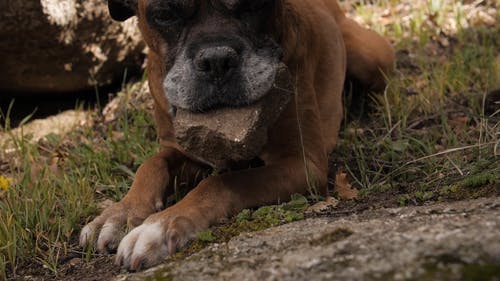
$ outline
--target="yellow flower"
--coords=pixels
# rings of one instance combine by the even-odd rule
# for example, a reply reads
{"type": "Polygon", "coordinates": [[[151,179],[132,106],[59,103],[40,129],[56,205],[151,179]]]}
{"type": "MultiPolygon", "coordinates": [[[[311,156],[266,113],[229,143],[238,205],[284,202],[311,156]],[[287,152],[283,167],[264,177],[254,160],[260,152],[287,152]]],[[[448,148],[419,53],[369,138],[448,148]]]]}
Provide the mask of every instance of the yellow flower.
{"type": "Polygon", "coordinates": [[[8,190],[11,182],[11,179],[5,177],[0,175],[0,190],[6,190],[4,191],[8,190]]]}

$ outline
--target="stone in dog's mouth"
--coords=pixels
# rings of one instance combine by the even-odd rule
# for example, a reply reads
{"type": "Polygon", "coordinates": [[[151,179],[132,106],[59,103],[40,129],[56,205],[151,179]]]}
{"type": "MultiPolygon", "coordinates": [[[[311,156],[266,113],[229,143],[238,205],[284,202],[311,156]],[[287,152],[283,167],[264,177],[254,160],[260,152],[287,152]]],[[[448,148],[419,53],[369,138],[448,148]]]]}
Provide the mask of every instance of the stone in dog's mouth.
{"type": "Polygon", "coordinates": [[[211,164],[216,167],[223,168],[230,162],[249,160],[259,155],[264,145],[267,141],[267,129],[275,123],[282,111],[286,108],[292,97],[294,89],[290,75],[287,68],[284,64],[280,64],[277,69],[274,82],[266,94],[256,102],[246,106],[217,109],[202,113],[195,113],[181,108],[177,109],[174,123],[177,140],[186,152],[211,164]]]}

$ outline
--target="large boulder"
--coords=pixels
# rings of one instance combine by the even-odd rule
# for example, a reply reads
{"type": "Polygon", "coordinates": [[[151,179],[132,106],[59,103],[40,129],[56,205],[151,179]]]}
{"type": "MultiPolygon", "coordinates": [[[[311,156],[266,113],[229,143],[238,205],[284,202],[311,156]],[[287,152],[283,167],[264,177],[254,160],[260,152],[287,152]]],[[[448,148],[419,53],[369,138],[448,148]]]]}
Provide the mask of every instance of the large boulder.
{"type": "Polygon", "coordinates": [[[196,281],[227,280],[249,281],[260,280],[300,281],[305,280],[331,281],[430,280],[452,281],[457,280],[499,280],[500,264],[500,201],[495,197],[475,200],[414,207],[370,210],[338,218],[341,213],[333,210],[330,217],[311,218],[253,233],[244,233],[225,242],[213,244],[203,250],[184,259],[174,258],[155,268],[139,273],[134,273],[117,276],[114,281],[171,280],[196,281]]]}
{"type": "Polygon", "coordinates": [[[123,78],[125,70],[141,67],[144,47],[134,19],[121,23],[112,21],[108,14],[106,1],[98,0],[2,0],[0,4],[0,56],[0,92],[56,93],[69,92],[92,89],[92,87],[106,85],[123,78]]]}

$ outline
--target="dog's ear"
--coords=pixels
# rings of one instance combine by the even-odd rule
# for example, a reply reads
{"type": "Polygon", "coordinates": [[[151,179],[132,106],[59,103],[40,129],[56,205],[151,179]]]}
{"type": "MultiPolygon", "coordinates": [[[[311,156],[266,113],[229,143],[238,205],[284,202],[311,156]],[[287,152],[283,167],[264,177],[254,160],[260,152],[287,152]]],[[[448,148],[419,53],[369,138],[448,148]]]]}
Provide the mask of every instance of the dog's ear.
{"type": "Polygon", "coordinates": [[[111,17],[112,18],[117,21],[124,21],[129,18],[135,15],[137,10],[137,1],[139,0],[108,0],[108,7],[111,17]]]}

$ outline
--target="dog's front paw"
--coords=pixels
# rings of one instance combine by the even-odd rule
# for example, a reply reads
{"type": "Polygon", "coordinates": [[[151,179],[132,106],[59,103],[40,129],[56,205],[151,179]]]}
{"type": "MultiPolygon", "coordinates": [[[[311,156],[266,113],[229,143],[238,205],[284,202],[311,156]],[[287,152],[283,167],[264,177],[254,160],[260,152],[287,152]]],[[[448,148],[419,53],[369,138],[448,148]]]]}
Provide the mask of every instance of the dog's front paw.
{"type": "Polygon", "coordinates": [[[79,242],[81,247],[85,248],[91,246],[95,246],[100,253],[107,253],[116,249],[118,244],[125,234],[128,228],[132,228],[141,224],[144,220],[146,218],[156,210],[154,208],[132,204],[126,201],[122,201],[112,205],[103,211],[101,215],[96,218],[81,230],[79,242]]]}
{"type": "Polygon", "coordinates": [[[184,215],[179,214],[171,208],[159,213],[155,214],[151,216],[140,226],[133,230],[123,238],[118,248],[116,259],[116,264],[130,270],[135,271],[143,268],[147,268],[162,262],[167,257],[173,254],[182,247],[189,241],[195,237],[200,228],[204,224],[196,223],[194,219],[184,215]]]}

